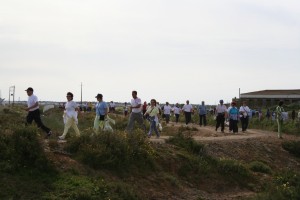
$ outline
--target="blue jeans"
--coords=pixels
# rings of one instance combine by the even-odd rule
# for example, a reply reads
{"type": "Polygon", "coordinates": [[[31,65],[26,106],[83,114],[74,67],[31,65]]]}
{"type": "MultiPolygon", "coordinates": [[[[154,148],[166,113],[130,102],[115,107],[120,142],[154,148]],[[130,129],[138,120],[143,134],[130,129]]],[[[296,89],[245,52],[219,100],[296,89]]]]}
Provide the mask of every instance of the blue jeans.
{"type": "Polygon", "coordinates": [[[156,126],[156,121],[155,120],[151,120],[150,122],[151,124],[150,125],[150,129],[148,135],[149,136],[151,136],[152,134],[153,129],[158,137],[160,136],[156,126]]]}

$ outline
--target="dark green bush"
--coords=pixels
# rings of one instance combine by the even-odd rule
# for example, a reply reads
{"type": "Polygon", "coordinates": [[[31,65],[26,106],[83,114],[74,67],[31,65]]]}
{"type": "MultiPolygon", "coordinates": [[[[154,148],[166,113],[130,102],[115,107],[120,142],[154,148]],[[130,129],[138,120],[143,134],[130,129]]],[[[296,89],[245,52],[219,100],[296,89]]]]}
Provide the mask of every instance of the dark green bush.
{"type": "Polygon", "coordinates": [[[205,155],[205,152],[204,145],[195,141],[190,135],[186,135],[181,132],[179,132],[179,133],[168,140],[167,142],[183,148],[187,150],[189,152],[200,156],[205,155]]]}
{"type": "Polygon", "coordinates": [[[66,150],[71,152],[82,161],[92,167],[97,169],[102,168],[118,170],[128,170],[132,166],[139,166],[145,168],[153,167],[153,163],[155,152],[147,141],[144,133],[139,132],[135,132],[131,134],[127,134],[119,131],[115,131],[114,133],[104,132],[99,133],[98,135],[93,137],[87,136],[82,136],[69,141],[66,147],[66,150]]]}
{"type": "Polygon", "coordinates": [[[250,174],[246,167],[242,164],[237,161],[228,159],[220,159],[217,165],[217,169],[220,174],[228,175],[234,177],[240,177],[238,178],[248,177],[250,174]]]}
{"type": "Polygon", "coordinates": [[[287,142],[283,142],[282,145],[283,148],[292,154],[298,157],[300,157],[300,141],[285,141],[287,142]]]}
{"type": "Polygon", "coordinates": [[[269,174],[273,173],[272,172],[271,168],[265,164],[261,162],[257,161],[254,161],[250,163],[249,166],[250,170],[254,171],[255,172],[259,172],[269,174]]]}
{"type": "Polygon", "coordinates": [[[45,155],[43,147],[39,141],[38,136],[37,129],[30,127],[25,128],[20,128],[15,130],[10,134],[1,134],[0,139],[0,164],[4,169],[11,170],[21,170],[25,169],[42,171],[52,169],[49,162],[45,155]]]}

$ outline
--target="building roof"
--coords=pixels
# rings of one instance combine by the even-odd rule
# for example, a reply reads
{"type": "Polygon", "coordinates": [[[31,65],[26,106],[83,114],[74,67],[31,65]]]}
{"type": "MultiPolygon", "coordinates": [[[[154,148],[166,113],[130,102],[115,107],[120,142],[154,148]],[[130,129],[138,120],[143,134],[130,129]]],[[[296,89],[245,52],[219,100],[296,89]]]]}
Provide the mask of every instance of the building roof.
{"type": "Polygon", "coordinates": [[[243,93],[239,96],[242,98],[275,98],[292,99],[296,99],[300,98],[300,89],[296,89],[292,90],[268,90],[256,91],[247,93],[243,93]]]}

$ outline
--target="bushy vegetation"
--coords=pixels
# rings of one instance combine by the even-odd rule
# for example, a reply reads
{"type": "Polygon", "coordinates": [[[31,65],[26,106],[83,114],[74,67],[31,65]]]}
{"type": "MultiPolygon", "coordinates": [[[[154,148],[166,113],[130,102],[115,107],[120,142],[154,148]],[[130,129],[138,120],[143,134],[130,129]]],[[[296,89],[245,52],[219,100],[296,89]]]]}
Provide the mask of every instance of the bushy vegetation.
{"type": "Polygon", "coordinates": [[[254,198],[251,199],[255,199],[259,200],[261,199],[268,200],[281,200],[283,199],[296,200],[300,199],[300,175],[298,172],[288,171],[284,171],[279,174],[276,174],[274,178],[273,177],[273,181],[265,186],[265,191],[254,198]]]}
{"type": "MultiPolygon", "coordinates": [[[[134,199],[151,199],[140,191],[143,186],[143,179],[151,180],[158,188],[166,185],[175,190],[182,186],[192,184],[195,188],[215,179],[219,185],[223,184],[224,188],[233,187],[249,188],[258,182],[251,176],[253,171],[267,174],[275,177],[273,182],[265,187],[264,192],[256,198],[266,199],[299,199],[299,173],[287,172],[275,174],[266,163],[255,161],[249,164],[229,159],[211,157],[206,151],[205,145],[194,140],[193,135],[197,128],[185,127],[176,128],[169,126],[163,129],[162,135],[173,136],[163,145],[151,143],[143,132],[138,129],[130,135],[124,132],[129,119],[116,115],[111,116],[116,122],[113,133],[101,132],[97,135],[92,136],[93,131],[92,126],[94,118],[94,113],[85,113],[79,116],[79,127],[81,131],[81,137],[72,137],[72,129],[67,138],[67,143],[61,144],[57,142],[57,137],[63,129],[62,116],[62,110],[54,109],[42,114],[42,118],[46,125],[52,128],[54,135],[47,140],[51,150],[63,147],[64,155],[55,155],[51,152],[44,152],[45,144],[44,133],[34,126],[24,127],[24,120],[26,113],[19,108],[14,109],[8,108],[5,112],[0,110],[0,177],[0,199],[134,199]],[[62,158],[67,158],[82,166],[82,169],[66,169],[59,165],[55,157],[62,158]],[[137,185],[132,184],[137,181],[137,185]]],[[[283,143],[283,148],[299,156],[299,143],[283,143]]],[[[212,119],[208,118],[208,123],[213,123],[212,119]]]]}
{"type": "Polygon", "coordinates": [[[151,147],[150,143],[146,139],[146,135],[141,132],[137,131],[131,134],[127,134],[123,132],[119,131],[115,131],[114,133],[102,132],[97,135],[92,137],[88,135],[83,136],[79,138],[72,139],[66,146],[66,150],[75,155],[78,159],[92,167],[96,169],[106,169],[115,170],[119,172],[124,172],[128,171],[132,167],[138,167],[142,169],[153,168],[153,164],[155,155],[155,150],[151,147]]]}
{"type": "Polygon", "coordinates": [[[250,163],[249,166],[250,170],[255,171],[253,172],[258,172],[262,173],[271,174],[272,172],[271,168],[269,166],[262,162],[258,161],[254,161],[250,163]]]}
{"type": "Polygon", "coordinates": [[[282,147],[286,150],[290,152],[292,154],[298,157],[300,157],[300,141],[286,141],[282,143],[282,147]]]}
{"type": "Polygon", "coordinates": [[[12,171],[20,171],[24,170],[37,171],[35,170],[42,171],[48,171],[52,169],[48,160],[45,155],[44,150],[40,142],[39,142],[37,130],[36,128],[28,127],[27,129],[21,128],[22,129],[11,130],[12,132],[3,133],[1,130],[0,135],[0,169],[7,172],[12,171]]]}

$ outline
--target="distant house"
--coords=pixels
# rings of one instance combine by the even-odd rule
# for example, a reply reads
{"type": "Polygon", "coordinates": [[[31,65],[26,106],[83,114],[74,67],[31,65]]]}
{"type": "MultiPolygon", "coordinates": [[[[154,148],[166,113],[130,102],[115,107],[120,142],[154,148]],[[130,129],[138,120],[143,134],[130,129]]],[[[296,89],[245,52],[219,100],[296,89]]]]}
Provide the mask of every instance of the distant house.
{"type": "Polygon", "coordinates": [[[260,106],[262,107],[273,106],[277,105],[280,100],[284,101],[284,104],[299,103],[300,103],[300,89],[297,89],[293,90],[266,90],[244,93],[240,94],[240,102],[245,101],[247,101],[248,105],[253,107],[254,106],[260,106]]]}

